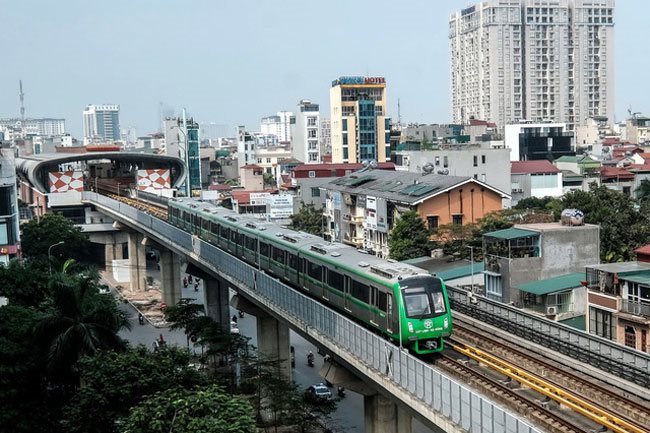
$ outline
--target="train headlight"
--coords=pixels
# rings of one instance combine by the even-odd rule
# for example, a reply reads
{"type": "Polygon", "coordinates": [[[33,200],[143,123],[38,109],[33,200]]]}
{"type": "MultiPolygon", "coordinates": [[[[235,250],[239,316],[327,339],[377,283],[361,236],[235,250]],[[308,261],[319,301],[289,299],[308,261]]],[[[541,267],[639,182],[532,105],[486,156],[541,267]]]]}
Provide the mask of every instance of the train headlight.
{"type": "Polygon", "coordinates": [[[444,322],[443,324],[444,328],[448,328],[448,318],[446,318],[445,317],[444,322]]]}
{"type": "Polygon", "coordinates": [[[409,332],[413,333],[414,331],[413,324],[410,322],[408,322],[408,328],[409,332]]]}

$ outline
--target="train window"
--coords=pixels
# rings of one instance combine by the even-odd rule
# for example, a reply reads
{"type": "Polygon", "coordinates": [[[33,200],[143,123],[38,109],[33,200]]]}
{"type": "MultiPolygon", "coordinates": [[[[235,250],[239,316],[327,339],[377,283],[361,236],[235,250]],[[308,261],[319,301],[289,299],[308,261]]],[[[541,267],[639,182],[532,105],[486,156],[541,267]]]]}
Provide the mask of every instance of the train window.
{"type": "Polygon", "coordinates": [[[387,310],[387,303],[386,299],[387,295],[385,292],[378,291],[377,305],[378,309],[384,312],[388,311],[387,310]]]}
{"type": "Polygon", "coordinates": [[[210,231],[212,234],[217,235],[218,235],[219,231],[219,225],[213,222],[211,222],[210,231]]]}
{"type": "Polygon", "coordinates": [[[254,252],[257,251],[257,239],[252,238],[247,236],[244,236],[245,242],[245,247],[249,250],[254,252]]]}
{"type": "Polygon", "coordinates": [[[445,313],[446,310],[444,301],[444,297],[442,292],[432,292],[431,295],[433,303],[434,309],[434,313],[445,313]]]}
{"type": "Polygon", "coordinates": [[[261,242],[260,243],[260,255],[267,257],[269,257],[269,246],[267,243],[261,242]]]}
{"type": "Polygon", "coordinates": [[[272,255],[273,260],[282,264],[284,264],[284,250],[274,247],[273,248],[273,257],[272,255]]]}
{"type": "Polygon", "coordinates": [[[351,293],[353,297],[365,303],[369,303],[369,286],[366,285],[355,280],[352,280],[351,293]]]}
{"type": "Polygon", "coordinates": [[[238,234],[235,230],[231,230],[230,233],[231,234],[230,238],[232,242],[237,243],[238,234]]]}
{"type": "Polygon", "coordinates": [[[202,226],[203,230],[204,230],[208,231],[210,226],[210,221],[206,219],[202,219],[202,226]]]}
{"type": "Polygon", "coordinates": [[[230,229],[226,227],[222,227],[220,234],[223,239],[229,239],[230,235],[230,229]]]}
{"type": "Polygon", "coordinates": [[[320,281],[322,280],[322,266],[313,263],[309,261],[307,262],[308,268],[308,274],[311,278],[316,279],[320,281]]]}
{"type": "Polygon", "coordinates": [[[299,264],[297,256],[291,253],[287,252],[287,264],[291,269],[298,270],[298,264],[299,264]]]}
{"type": "Polygon", "coordinates": [[[327,278],[327,284],[331,287],[338,290],[343,291],[344,288],[343,285],[344,284],[343,275],[335,271],[328,269],[327,278]]]}

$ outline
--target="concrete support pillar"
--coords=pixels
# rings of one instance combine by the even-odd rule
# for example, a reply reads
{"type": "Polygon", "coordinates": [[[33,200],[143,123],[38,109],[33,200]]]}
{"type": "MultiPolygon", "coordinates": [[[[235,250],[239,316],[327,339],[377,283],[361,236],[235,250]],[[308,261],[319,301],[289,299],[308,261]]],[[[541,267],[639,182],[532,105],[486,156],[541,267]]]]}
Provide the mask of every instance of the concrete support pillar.
{"type": "Polygon", "coordinates": [[[113,269],[113,261],[115,258],[115,244],[109,243],[110,244],[105,244],[105,268],[107,272],[112,273],[113,269]]]}
{"type": "Polygon", "coordinates": [[[218,278],[203,279],[204,295],[204,305],[206,305],[207,315],[214,320],[222,325],[224,329],[230,330],[229,290],[226,282],[218,278]]]}
{"type": "Polygon", "coordinates": [[[412,429],[412,418],[404,409],[397,405],[390,399],[379,394],[364,397],[365,429],[365,433],[411,433],[412,429]]]}
{"type": "Polygon", "coordinates": [[[144,291],[145,287],[146,269],[145,247],[142,243],[144,236],[136,232],[130,232],[128,240],[128,249],[129,261],[130,275],[131,289],[137,291],[144,291]]]}
{"type": "Polygon", "coordinates": [[[176,305],[181,297],[181,274],[180,257],[172,251],[163,248],[159,248],[160,257],[160,261],[162,302],[170,306],[176,305]]]}
{"type": "Polygon", "coordinates": [[[257,340],[259,352],[263,354],[270,359],[279,359],[281,372],[289,380],[291,380],[291,360],[290,347],[289,330],[288,326],[280,322],[272,316],[265,315],[257,317],[257,340]]]}

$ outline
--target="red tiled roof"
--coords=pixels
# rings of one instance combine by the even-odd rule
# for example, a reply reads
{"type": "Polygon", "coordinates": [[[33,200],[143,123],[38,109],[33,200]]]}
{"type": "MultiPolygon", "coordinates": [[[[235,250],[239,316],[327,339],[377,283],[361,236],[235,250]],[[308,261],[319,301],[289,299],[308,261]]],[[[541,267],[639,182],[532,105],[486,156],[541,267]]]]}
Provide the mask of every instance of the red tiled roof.
{"type": "Polygon", "coordinates": [[[637,254],[643,254],[650,255],[650,244],[643,246],[636,249],[633,251],[637,254]]]}
{"type": "Polygon", "coordinates": [[[479,126],[496,127],[496,124],[492,122],[489,122],[485,120],[475,119],[470,119],[470,126],[479,126]]]}
{"type": "Polygon", "coordinates": [[[530,174],[553,173],[560,173],[560,170],[547,160],[531,160],[527,161],[515,161],[511,162],[511,174],[530,174]]]}
{"type": "Polygon", "coordinates": [[[614,178],[626,180],[635,178],[634,174],[623,168],[619,167],[613,167],[607,166],[609,167],[601,167],[600,170],[601,178],[611,179],[614,178]]]}
{"type": "Polygon", "coordinates": [[[637,155],[647,161],[649,158],[650,160],[650,153],[648,152],[642,152],[637,155]]]}
{"type": "Polygon", "coordinates": [[[650,171],[650,163],[646,161],[646,163],[642,164],[632,164],[626,167],[628,170],[636,172],[643,172],[650,171]]]}

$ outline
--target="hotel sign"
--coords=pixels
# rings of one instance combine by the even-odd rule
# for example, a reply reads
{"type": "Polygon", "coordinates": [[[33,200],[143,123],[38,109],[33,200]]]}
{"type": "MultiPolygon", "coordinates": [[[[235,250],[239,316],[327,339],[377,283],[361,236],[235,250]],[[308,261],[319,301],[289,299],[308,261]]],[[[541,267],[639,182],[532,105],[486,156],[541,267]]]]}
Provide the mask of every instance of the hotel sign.
{"type": "Polygon", "coordinates": [[[332,86],[348,84],[346,85],[361,85],[368,84],[372,85],[381,84],[385,84],[385,77],[373,77],[351,76],[342,76],[332,82],[332,86]]]}

